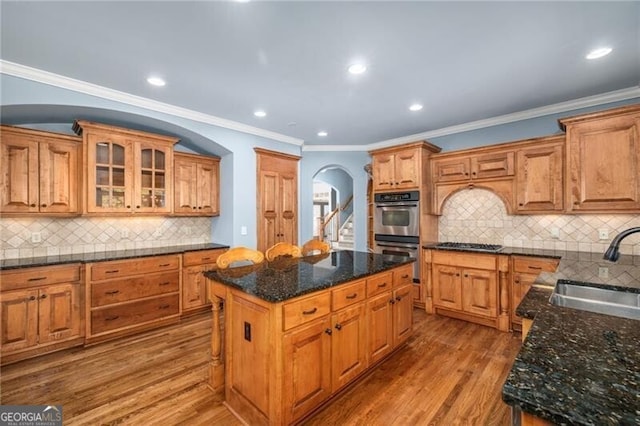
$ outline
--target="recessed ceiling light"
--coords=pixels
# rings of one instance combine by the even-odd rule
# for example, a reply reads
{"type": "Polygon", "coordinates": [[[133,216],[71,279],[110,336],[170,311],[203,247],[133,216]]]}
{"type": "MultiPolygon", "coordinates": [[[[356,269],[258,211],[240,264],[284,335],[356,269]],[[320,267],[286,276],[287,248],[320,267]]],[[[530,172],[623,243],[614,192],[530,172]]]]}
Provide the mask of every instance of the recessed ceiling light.
{"type": "Polygon", "coordinates": [[[354,74],[360,74],[364,73],[367,69],[366,65],[362,63],[355,63],[351,65],[350,65],[348,69],[349,73],[354,74]]]}
{"type": "Polygon", "coordinates": [[[586,59],[597,59],[605,56],[612,52],[612,48],[607,47],[603,47],[601,48],[595,49],[591,51],[586,55],[586,59]]]}
{"type": "Polygon", "coordinates": [[[161,87],[166,85],[166,82],[162,78],[154,76],[152,76],[147,78],[147,82],[152,85],[161,87]]]}
{"type": "Polygon", "coordinates": [[[321,137],[325,137],[329,134],[325,131],[320,131],[316,134],[321,137]]]}
{"type": "Polygon", "coordinates": [[[254,115],[257,117],[265,117],[267,115],[265,111],[261,110],[258,110],[254,112],[254,115]]]}
{"type": "Polygon", "coordinates": [[[410,111],[421,111],[419,110],[423,109],[423,105],[419,104],[415,103],[417,104],[412,104],[409,108],[410,111]]]}

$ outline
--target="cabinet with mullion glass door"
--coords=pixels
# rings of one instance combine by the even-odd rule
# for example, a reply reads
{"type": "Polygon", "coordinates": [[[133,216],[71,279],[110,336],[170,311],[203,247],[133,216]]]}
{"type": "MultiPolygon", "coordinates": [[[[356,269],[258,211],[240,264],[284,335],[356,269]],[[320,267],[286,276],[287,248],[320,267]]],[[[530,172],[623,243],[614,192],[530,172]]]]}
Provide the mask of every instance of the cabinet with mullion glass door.
{"type": "Polygon", "coordinates": [[[83,121],[77,121],[74,125],[74,130],[78,133],[82,133],[86,149],[86,163],[87,167],[86,184],[86,202],[85,211],[90,214],[113,213],[131,214],[136,213],[165,215],[171,213],[173,182],[172,170],[173,158],[173,145],[177,142],[176,138],[83,121]]]}
{"type": "Polygon", "coordinates": [[[131,210],[131,195],[132,181],[130,172],[132,160],[131,156],[132,148],[131,142],[121,138],[105,135],[88,135],[88,158],[94,162],[94,166],[87,169],[89,187],[87,203],[87,212],[91,213],[106,212],[127,212],[131,210]]]}

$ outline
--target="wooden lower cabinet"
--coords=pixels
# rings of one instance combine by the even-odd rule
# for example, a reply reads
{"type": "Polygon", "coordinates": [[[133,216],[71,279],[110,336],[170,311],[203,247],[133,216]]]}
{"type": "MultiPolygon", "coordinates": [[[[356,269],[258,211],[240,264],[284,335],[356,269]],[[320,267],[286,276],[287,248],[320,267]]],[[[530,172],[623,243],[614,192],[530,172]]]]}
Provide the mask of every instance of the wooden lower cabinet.
{"type": "Polygon", "coordinates": [[[207,291],[206,281],[203,272],[217,268],[216,261],[217,257],[226,251],[226,249],[214,249],[183,253],[183,260],[181,298],[181,312],[183,316],[203,311],[209,309],[210,303],[207,291]]]}
{"type": "Polygon", "coordinates": [[[424,257],[431,261],[425,264],[431,267],[430,287],[428,293],[431,297],[427,296],[427,311],[470,321],[494,327],[502,331],[509,331],[508,296],[509,292],[508,271],[508,256],[462,252],[428,250],[424,257]]]}
{"type": "Polygon", "coordinates": [[[87,310],[86,343],[93,343],[114,338],[178,321],[180,313],[180,255],[166,255],[86,264],[87,282],[86,302],[87,310]]]}
{"type": "Polygon", "coordinates": [[[540,273],[545,272],[555,272],[559,264],[559,258],[549,258],[526,256],[512,256],[511,261],[511,291],[510,312],[511,328],[517,330],[522,329],[522,319],[516,315],[516,310],[523,298],[537,279],[540,273]]]}
{"type": "Polygon", "coordinates": [[[0,331],[2,362],[4,364],[65,348],[83,344],[84,331],[83,326],[81,270],[80,265],[65,265],[60,267],[42,267],[5,271],[0,271],[0,314],[1,322],[0,331]]]}
{"type": "MultiPolygon", "coordinates": [[[[224,384],[226,404],[248,424],[280,425],[298,422],[401,345],[412,334],[413,284],[401,281],[406,269],[397,268],[398,273],[394,275],[393,270],[279,303],[270,303],[218,282],[209,281],[211,296],[225,300],[224,384]]],[[[212,341],[213,355],[220,347],[215,342],[215,333],[212,341]]],[[[213,389],[220,385],[212,383],[213,389]]]]}

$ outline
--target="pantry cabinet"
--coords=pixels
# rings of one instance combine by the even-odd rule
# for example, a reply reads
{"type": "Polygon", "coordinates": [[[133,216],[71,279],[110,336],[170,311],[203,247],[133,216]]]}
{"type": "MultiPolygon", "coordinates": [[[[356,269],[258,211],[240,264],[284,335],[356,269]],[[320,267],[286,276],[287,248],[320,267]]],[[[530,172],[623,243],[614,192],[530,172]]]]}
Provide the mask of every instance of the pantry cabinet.
{"type": "Polygon", "coordinates": [[[219,197],[219,158],[175,152],[174,157],[174,216],[216,216],[220,214],[219,197]]]}
{"type": "Polygon", "coordinates": [[[79,196],[81,140],[76,137],[53,133],[8,126],[0,126],[0,162],[2,170],[0,174],[0,214],[32,214],[66,216],[79,214],[79,196]]]}
{"type": "Polygon", "coordinates": [[[257,222],[257,250],[264,251],[279,242],[285,242],[297,245],[298,211],[298,157],[256,148],[257,160],[257,197],[258,215],[257,222]]]}
{"type": "Polygon", "coordinates": [[[83,136],[85,155],[85,201],[84,212],[88,214],[118,215],[123,214],[168,215],[173,209],[173,146],[179,139],[84,121],[75,121],[74,130],[83,136]]]}
{"type": "Polygon", "coordinates": [[[0,317],[2,321],[0,328],[1,351],[3,364],[16,361],[49,352],[83,344],[84,338],[82,303],[83,292],[81,266],[76,264],[50,267],[38,267],[4,271],[0,271],[0,317]]]}
{"type": "Polygon", "coordinates": [[[635,213],[640,212],[640,104],[567,118],[559,120],[560,126],[566,130],[566,153],[567,157],[566,174],[567,178],[565,199],[567,211],[572,213],[589,212],[622,212],[635,213]]]}

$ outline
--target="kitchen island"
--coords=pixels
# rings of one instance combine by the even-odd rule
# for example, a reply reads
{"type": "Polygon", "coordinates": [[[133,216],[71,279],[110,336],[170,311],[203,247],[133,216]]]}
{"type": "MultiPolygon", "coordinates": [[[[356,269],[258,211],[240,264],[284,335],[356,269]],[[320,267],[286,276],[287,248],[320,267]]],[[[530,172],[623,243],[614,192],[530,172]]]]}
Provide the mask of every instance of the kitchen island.
{"type": "Polygon", "coordinates": [[[548,302],[556,281],[572,279],[574,283],[589,284],[612,289],[620,289],[640,295],[640,256],[623,256],[614,264],[602,260],[601,254],[567,252],[563,254],[557,273],[541,276],[541,281],[527,293],[515,312],[531,325],[522,329],[526,337],[503,387],[503,400],[523,414],[523,425],[528,421],[535,421],[539,424],[572,424],[589,425],[612,424],[640,424],[640,323],[636,320],[595,313],[552,305],[548,302]],[[598,278],[598,268],[608,268],[608,278],[598,278]]]}
{"type": "Polygon", "coordinates": [[[351,251],[338,251],[321,255],[298,258],[283,258],[257,265],[205,272],[213,306],[212,355],[210,366],[210,384],[215,391],[224,388],[226,405],[247,424],[288,425],[303,419],[400,347],[412,333],[412,258],[351,251]],[[224,324],[221,323],[220,302],[224,302],[224,324]]]}

